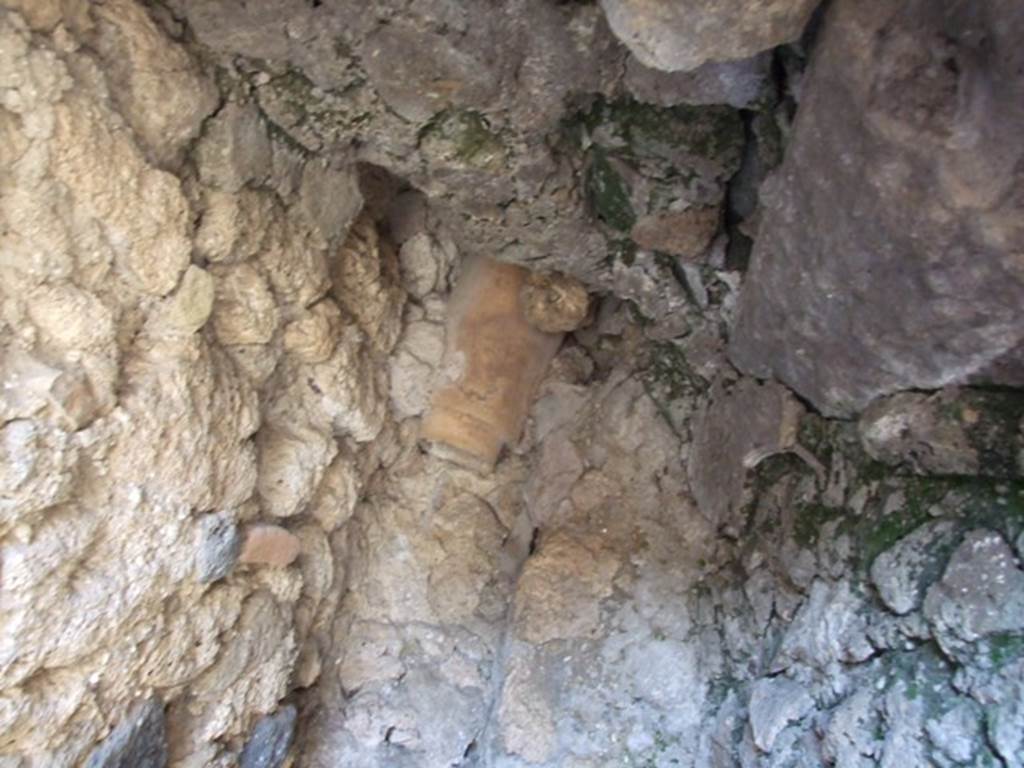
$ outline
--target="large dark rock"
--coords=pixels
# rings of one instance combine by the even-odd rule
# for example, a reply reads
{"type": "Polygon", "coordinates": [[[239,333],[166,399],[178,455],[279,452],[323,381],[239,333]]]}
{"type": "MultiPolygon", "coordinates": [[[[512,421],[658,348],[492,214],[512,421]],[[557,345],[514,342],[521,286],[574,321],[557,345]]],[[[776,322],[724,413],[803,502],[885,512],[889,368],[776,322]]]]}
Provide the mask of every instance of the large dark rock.
{"type": "Polygon", "coordinates": [[[116,726],[102,743],[93,750],[86,762],[86,768],[164,768],[168,761],[164,712],[162,702],[154,697],[136,704],[123,721],[116,726]]]}
{"type": "Polygon", "coordinates": [[[278,768],[283,762],[292,743],[297,715],[295,706],[287,705],[274,714],[263,717],[256,725],[241,754],[239,762],[240,768],[278,768]]]}
{"type": "Polygon", "coordinates": [[[829,10],[805,81],[793,136],[781,169],[761,188],[765,211],[730,348],[731,359],[745,372],[761,377],[776,375],[828,415],[851,415],[879,395],[907,388],[933,388],[970,381],[1024,385],[1021,350],[1024,343],[1024,173],[1024,46],[1024,5],[1014,0],[936,3],[929,0],[837,1],[829,10]]]}

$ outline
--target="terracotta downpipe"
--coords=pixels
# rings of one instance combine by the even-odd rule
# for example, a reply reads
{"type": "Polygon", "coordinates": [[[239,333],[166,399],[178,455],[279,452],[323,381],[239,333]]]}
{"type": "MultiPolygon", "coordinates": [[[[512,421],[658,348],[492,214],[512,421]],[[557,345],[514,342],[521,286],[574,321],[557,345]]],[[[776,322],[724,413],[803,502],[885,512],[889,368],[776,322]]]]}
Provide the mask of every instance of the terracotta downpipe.
{"type": "Polygon", "coordinates": [[[529,273],[523,268],[486,259],[476,259],[467,265],[453,293],[448,309],[446,351],[439,384],[421,428],[421,437],[435,454],[482,472],[491,472],[503,447],[518,440],[535,391],[562,339],[562,333],[544,333],[532,327],[524,316],[520,293],[529,273]]]}

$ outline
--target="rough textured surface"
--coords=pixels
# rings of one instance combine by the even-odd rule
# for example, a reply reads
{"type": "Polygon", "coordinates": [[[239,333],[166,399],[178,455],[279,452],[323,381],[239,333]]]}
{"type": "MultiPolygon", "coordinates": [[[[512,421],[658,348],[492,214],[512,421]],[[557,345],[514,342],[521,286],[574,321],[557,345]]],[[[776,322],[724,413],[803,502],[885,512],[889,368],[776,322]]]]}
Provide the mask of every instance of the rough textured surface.
{"type": "Polygon", "coordinates": [[[526,319],[533,327],[545,333],[562,333],[574,331],[581,327],[587,320],[590,308],[590,300],[585,287],[573,278],[555,273],[549,274],[530,273],[521,291],[521,302],[526,319]]]}
{"type": "Polygon", "coordinates": [[[240,768],[279,768],[284,762],[293,738],[297,713],[294,706],[288,705],[275,714],[262,718],[256,725],[239,758],[240,768]]]}
{"type": "Polygon", "coordinates": [[[730,387],[725,380],[717,381],[696,420],[688,470],[693,494],[702,513],[717,525],[735,524],[734,515],[742,506],[747,473],[766,457],[797,449],[797,434],[802,407],[785,388],[774,383],[759,384],[751,379],[743,379],[730,387]]]}
{"type": "Polygon", "coordinates": [[[720,212],[716,207],[704,207],[675,211],[669,211],[641,218],[633,225],[630,235],[634,242],[642,248],[674,255],[692,261],[704,253],[719,230],[720,212]]]}
{"type": "Polygon", "coordinates": [[[771,61],[771,54],[765,53],[746,59],[722,62],[710,61],[691,71],[679,72],[666,72],[646,67],[634,57],[629,57],[623,83],[638,101],[668,107],[684,104],[726,104],[738,108],[747,108],[770,98],[769,90],[772,86],[769,69],[771,61]]]}
{"type": "MultiPolygon", "coordinates": [[[[408,200],[423,194],[461,252],[570,274],[594,289],[644,294],[636,284],[656,279],[666,283],[643,311],[649,317],[669,317],[684,299],[664,265],[653,269],[634,253],[616,189],[627,188],[638,213],[720,204],[743,145],[742,126],[732,104],[769,112],[773,96],[756,97],[764,72],[764,60],[736,67],[709,68],[690,83],[665,86],[656,71],[624,70],[628,54],[609,31],[603,12],[595,4],[518,0],[495,9],[476,3],[431,2],[414,5],[388,0],[371,8],[353,0],[317,3],[169,2],[190,26],[205,54],[219,62],[233,89],[251,95],[261,113],[298,147],[334,162],[356,160],[385,170],[416,190],[400,190],[408,200]],[[609,185],[610,196],[595,192],[597,185],[609,185]],[[610,166],[603,163],[606,151],[616,156],[610,166]],[[607,101],[615,110],[594,109],[607,101]]],[[[432,278],[424,239],[417,242],[397,230],[392,232],[403,268],[416,275],[406,286],[415,298],[429,290],[432,278]]],[[[210,243],[223,253],[217,234],[248,214],[222,204],[209,229],[210,243]]],[[[219,130],[242,131],[249,118],[241,111],[219,130]]],[[[327,188],[309,201],[333,199],[327,188]]]]}
{"type": "Polygon", "coordinates": [[[1024,245],[1021,222],[1021,143],[1012,140],[1024,127],[1024,83],[1019,76],[1022,52],[1016,42],[1024,26],[1024,11],[1013,3],[986,5],[888,2],[869,6],[854,0],[831,5],[806,79],[792,140],[783,165],[761,193],[766,206],[731,345],[731,357],[741,369],[760,377],[777,376],[828,415],[851,415],[877,396],[908,388],[928,389],[974,381],[1024,385],[1018,358],[1024,332],[1018,311],[1024,296],[1024,271],[1018,255],[1024,245]],[[863,120],[847,120],[850,109],[865,116],[863,120]]]}
{"type": "Polygon", "coordinates": [[[646,66],[667,71],[694,70],[706,62],[742,59],[798,38],[817,4],[817,0],[669,0],[600,0],[611,28],[640,62],[646,66]]]}
{"type": "MultiPolygon", "coordinates": [[[[689,72],[652,71],[615,40],[597,3],[304,0],[0,0],[0,764],[5,768],[168,765],[172,768],[607,768],[738,768],[1019,765],[1024,748],[1024,525],[1019,392],[973,386],[892,393],[859,412],[871,397],[923,381],[888,377],[925,358],[946,373],[963,334],[980,336],[986,355],[1016,332],[1019,82],[1015,5],[832,2],[824,36],[737,61],[713,28],[681,30],[705,46],[709,61],[689,72]],[[489,256],[535,269],[535,311],[569,331],[492,474],[483,477],[421,450],[422,419],[436,385],[459,369],[449,322],[462,316],[450,289],[469,269],[468,257],[489,256]],[[806,358],[813,375],[861,388],[845,421],[823,418],[776,381],[737,374],[725,357],[739,302],[773,286],[763,250],[783,242],[800,279],[782,286],[806,304],[755,329],[772,335],[772,363],[806,358]],[[801,348],[804,319],[818,317],[809,284],[852,314],[828,317],[830,346],[801,348]],[[828,244],[858,273],[835,287],[795,257],[828,244]],[[883,318],[869,328],[850,318],[881,308],[921,314],[922,328],[883,318]],[[859,258],[891,258],[920,293],[871,292],[904,284],[859,258]],[[795,109],[797,124],[785,171],[762,191],[759,184],[781,158],[795,109]],[[574,301],[549,301],[552,273],[574,301]],[[833,357],[845,349],[859,379],[833,357]],[[839,124],[853,103],[865,118],[839,124]]],[[[773,31],[762,3],[748,3],[730,39],[773,31]]],[[[996,359],[987,381],[1014,382],[1014,353],[996,359]]],[[[730,4],[681,3],[725,18],[730,4]]],[[[496,369],[483,368],[475,395],[493,388],[496,369]]]]}
{"type": "Polygon", "coordinates": [[[906,393],[883,399],[873,404],[861,415],[859,429],[865,449],[873,458],[894,466],[904,466],[919,474],[960,475],[984,475],[998,477],[1015,477],[1024,474],[1024,423],[1024,400],[1018,392],[962,389],[947,389],[932,395],[906,393]]]}
{"type": "MultiPolygon", "coordinates": [[[[385,365],[355,351],[367,343],[361,331],[315,303],[331,286],[326,267],[362,202],[354,168],[313,163],[272,135],[266,120],[242,94],[223,95],[194,52],[178,41],[183,29],[168,16],[129,2],[68,2],[20,5],[28,16],[0,9],[0,163],[2,392],[0,396],[0,557],[4,569],[0,613],[0,762],[11,765],[224,766],[237,756],[243,735],[290,691],[299,653],[316,624],[316,609],[338,585],[325,567],[332,555],[306,532],[299,567],[273,575],[233,567],[239,552],[238,526],[273,514],[305,515],[323,473],[275,440],[283,421],[320,446],[325,467],[354,432],[366,440],[378,406],[359,377],[372,370],[385,379],[385,365]],[[290,383],[308,378],[336,397],[328,410],[313,410],[290,383]],[[346,358],[318,380],[343,336],[346,358]],[[327,214],[310,204],[330,190],[334,204],[327,214]],[[291,495],[264,493],[272,482],[283,484],[291,495]]],[[[339,512],[319,515],[334,524],[339,512]]]]}
{"type": "Polygon", "coordinates": [[[163,704],[156,698],[137,704],[127,716],[88,757],[85,764],[89,768],[163,768],[167,762],[167,748],[163,704]]]}
{"type": "Polygon", "coordinates": [[[228,514],[207,514],[201,520],[198,533],[197,576],[200,582],[207,583],[216,581],[228,575],[238,558],[242,540],[236,523],[228,514]]]}

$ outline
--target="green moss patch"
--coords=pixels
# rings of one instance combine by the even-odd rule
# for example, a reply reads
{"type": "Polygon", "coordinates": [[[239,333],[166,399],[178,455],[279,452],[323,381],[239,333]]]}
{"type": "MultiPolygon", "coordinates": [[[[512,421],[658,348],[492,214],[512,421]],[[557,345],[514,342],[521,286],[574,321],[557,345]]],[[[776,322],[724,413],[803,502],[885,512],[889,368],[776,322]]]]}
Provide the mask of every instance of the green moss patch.
{"type": "Polygon", "coordinates": [[[590,207],[595,216],[613,229],[627,234],[636,222],[636,217],[630,197],[630,190],[622,178],[614,169],[606,151],[598,146],[591,151],[584,182],[587,199],[590,207]]]}
{"type": "Polygon", "coordinates": [[[421,143],[438,143],[446,146],[444,153],[448,159],[464,166],[497,172],[505,167],[507,156],[507,149],[499,133],[493,130],[488,120],[480,113],[472,110],[450,109],[442,112],[437,115],[420,130],[420,139],[421,143]]]}

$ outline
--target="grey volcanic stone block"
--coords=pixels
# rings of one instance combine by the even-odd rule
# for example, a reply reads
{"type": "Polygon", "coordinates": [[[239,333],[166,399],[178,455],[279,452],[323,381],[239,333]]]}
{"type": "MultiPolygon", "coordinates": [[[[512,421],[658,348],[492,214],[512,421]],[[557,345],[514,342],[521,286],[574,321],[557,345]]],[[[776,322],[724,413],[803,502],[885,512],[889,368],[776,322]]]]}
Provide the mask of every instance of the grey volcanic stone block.
{"type": "Polygon", "coordinates": [[[165,768],[168,760],[163,704],[158,698],[154,697],[136,704],[128,715],[89,756],[86,762],[86,768],[165,768]]]}
{"type": "Polygon", "coordinates": [[[1024,4],[1009,2],[978,4],[891,0],[868,4],[853,0],[841,0],[830,7],[802,92],[801,105],[783,166],[761,187],[764,215],[744,287],[730,349],[732,361],[747,374],[778,377],[828,415],[848,416],[861,410],[875,397],[908,388],[932,389],[972,381],[1023,385],[1024,277],[1024,144],[1019,140],[1024,128],[1024,49],[1018,45],[1024,30],[1024,4]]]}
{"type": "Polygon", "coordinates": [[[295,706],[287,705],[274,714],[266,716],[257,723],[241,754],[240,761],[241,768],[277,768],[283,763],[293,739],[297,712],[295,706]]]}
{"type": "Polygon", "coordinates": [[[196,559],[197,577],[201,583],[210,583],[225,577],[231,570],[238,558],[241,545],[241,538],[236,522],[224,513],[213,513],[203,517],[200,523],[199,538],[199,546],[196,559]]]}

